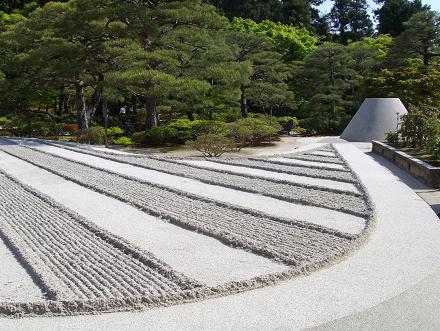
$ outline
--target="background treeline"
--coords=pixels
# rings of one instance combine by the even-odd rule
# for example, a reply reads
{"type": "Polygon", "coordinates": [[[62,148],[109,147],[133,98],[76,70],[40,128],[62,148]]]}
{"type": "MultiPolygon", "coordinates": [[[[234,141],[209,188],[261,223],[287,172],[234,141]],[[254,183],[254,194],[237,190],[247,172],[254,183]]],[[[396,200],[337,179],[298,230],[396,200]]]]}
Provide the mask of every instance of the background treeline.
{"type": "Polygon", "coordinates": [[[331,12],[322,16],[317,8],[323,0],[251,0],[239,1],[219,0],[203,1],[199,0],[165,1],[123,0],[18,1],[10,0],[0,3],[0,117],[0,127],[4,134],[52,136],[71,134],[79,130],[80,140],[100,142],[105,120],[112,129],[109,133],[115,143],[129,144],[133,141],[146,144],[180,143],[204,135],[225,135],[242,145],[258,143],[270,138],[284,128],[314,134],[338,134],[344,128],[365,97],[399,97],[410,107],[438,107],[440,102],[440,73],[439,62],[440,16],[418,0],[376,0],[379,6],[375,12],[376,26],[370,17],[366,0],[334,0],[331,12]]]}

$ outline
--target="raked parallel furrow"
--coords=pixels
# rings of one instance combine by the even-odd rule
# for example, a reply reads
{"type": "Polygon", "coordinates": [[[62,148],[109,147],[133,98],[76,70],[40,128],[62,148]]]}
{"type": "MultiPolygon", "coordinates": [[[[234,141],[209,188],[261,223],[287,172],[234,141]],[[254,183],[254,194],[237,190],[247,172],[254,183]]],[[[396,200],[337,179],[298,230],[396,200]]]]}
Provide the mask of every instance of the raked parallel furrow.
{"type": "Polygon", "coordinates": [[[278,154],[277,157],[289,159],[293,159],[321,163],[325,163],[343,165],[347,166],[344,160],[339,157],[337,152],[332,145],[328,144],[320,147],[295,153],[295,152],[287,154],[278,154]]]}
{"type": "Polygon", "coordinates": [[[261,158],[232,158],[224,159],[216,158],[209,161],[230,165],[252,168],[269,171],[309,177],[326,179],[350,183],[358,183],[355,177],[351,172],[325,168],[283,163],[261,158]]]}
{"type": "MultiPolygon", "coordinates": [[[[213,169],[209,169],[202,166],[188,165],[169,159],[162,159],[142,156],[118,155],[103,152],[87,150],[71,147],[64,148],[77,152],[84,153],[122,163],[129,164],[152,170],[163,172],[169,174],[191,178],[205,183],[263,195],[286,201],[336,210],[360,216],[364,216],[368,214],[365,202],[360,192],[346,191],[309,185],[292,183],[280,180],[276,180],[250,175],[238,174],[231,171],[213,169]]],[[[58,148],[63,146],[56,145],[58,148]]]]}
{"type": "Polygon", "coordinates": [[[85,300],[108,299],[142,296],[163,297],[201,286],[182,275],[176,273],[149,254],[98,228],[81,217],[59,205],[31,188],[20,183],[0,170],[0,233],[38,281],[49,300],[85,300]]]}
{"type": "MultiPolygon", "coordinates": [[[[300,266],[332,256],[340,256],[357,237],[308,223],[296,222],[275,218],[256,212],[235,206],[211,200],[166,187],[149,183],[145,181],[117,174],[103,169],[99,169],[28,148],[16,145],[1,145],[0,149],[10,154],[79,184],[133,205],[153,215],[158,216],[180,226],[212,236],[230,245],[247,249],[257,254],[265,256],[292,266],[300,266]]],[[[365,216],[368,220],[371,215],[365,216]]],[[[365,210],[369,210],[367,205],[365,210]]]]}
{"type": "Polygon", "coordinates": [[[299,160],[316,162],[321,163],[337,164],[342,165],[344,164],[344,161],[336,157],[323,156],[310,154],[304,154],[298,155],[292,154],[289,154],[285,155],[280,155],[280,157],[299,160]]]}

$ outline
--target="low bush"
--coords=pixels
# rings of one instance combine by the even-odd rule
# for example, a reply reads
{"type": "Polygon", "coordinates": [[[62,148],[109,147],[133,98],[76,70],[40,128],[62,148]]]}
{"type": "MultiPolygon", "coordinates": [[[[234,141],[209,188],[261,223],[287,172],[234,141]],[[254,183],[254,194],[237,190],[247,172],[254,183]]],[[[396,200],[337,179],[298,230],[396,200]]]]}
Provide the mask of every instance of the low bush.
{"type": "Polygon", "coordinates": [[[213,120],[222,122],[229,123],[236,121],[242,118],[242,115],[240,111],[228,110],[230,111],[226,111],[215,113],[213,115],[213,120]]]}
{"type": "Polygon", "coordinates": [[[142,138],[141,143],[143,145],[151,146],[154,145],[163,145],[172,142],[175,137],[177,136],[178,132],[176,129],[168,126],[159,126],[150,130],[146,131],[142,138]]]}
{"type": "Polygon", "coordinates": [[[207,135],[202,135],[198,137],[196,141],[188,141],[186,144],[190,147],[202,153],[207,157],[218,157],[227,152],[235,151],[236,147],[236,144],[234,140],[217,134],[205,134],[207,135]]]}
{"type": "Polygon", "coordinates": [[[192,140],[195,136],[194,131],[194,126],[195,126],[201,122],[200,120],[191,121],[188,119],[180,119],[173,121],[168,124],[167,127],[173,130],[174,130],[175,134],[174,135],[170,141],[172,140],[177,143],[183,143],[188,140],[192,140]]]}
{"type": "Polygon", "coordinates": [[[139,131],[141,132],[137,132],[133,133],[132,138],[131,136],[132,141],[136,144],[142,144],[143,138],[144,140],[145,132],[146,131],[139,131]]]}
{"type": "Polygon", "coordinates": [[[282,127],[275,120],[271,123],[264,118],[250,118],[241,119],[235,122],[229,124],[229,131],[228,136],[232,138],[239,144],[243,146],[246,145],[254,145],[259,144],[272,138],[273,137],[277,137],[278,132],[282,130],[282,127]]]}
{"type": "Polygon", "coordinates": [[[440,135],[436,135],[438,136],[434,136],[429,139],[426,144],[426,151],[432,155],[437,159],[440,159],[440,135]]]}
{"type": "Polygon", "coordinates": [[[33,121],[32,123],[31,121],[32,134],[35,136],[45,137],[49,135],[51,131],[50,127],[50,123],[43,121],[33,121]]]}
{"type": "Polygon", "coordinates": [[[99,126],[94,126],[96,127],[91,127],[87,129],[81,130],[77,132],[77,138],[76,140],[81,143],[94,144],[102,144],[104,141],[105,132],[104,128],[99,126]]]}
{"type": "Polygon", "coordinates": [[[386,142],[392,144],[397,144],[399,141],[399,133],[396,131],[391,131],[386,133],[386,142]]]}
{"type": "Polygon", "coordinates": [[[113,137],[124,134],[124,130],[119,127],[111,127],[107,129],[107,134],[109,137],[113,137]]]}
{"type": "Polygon", "coordinates": [[[116,145],[120,145],[125,146],[132,145],[133,143],[132,139],[129,139],[131,138],[125,136],[121,136],[121,137],[116,138],[111,141],[116,145]]]}
{"type": "Polygon", "coordinates": [[[5,116],[1,117],[0,118],[0,129],[8,129],[12,127],[13,122],[12,120],[5,116]]]}
{"type": "Polygon", "coordinates": [[[203,121],[198,121],[194,123],[192,127],[194,136],[198,137],[199,136],[209,134],[225,135],[228,131],[228,127],[227,127],[226,123],[220,121],[212,120],[205,120],[203,121]]]}

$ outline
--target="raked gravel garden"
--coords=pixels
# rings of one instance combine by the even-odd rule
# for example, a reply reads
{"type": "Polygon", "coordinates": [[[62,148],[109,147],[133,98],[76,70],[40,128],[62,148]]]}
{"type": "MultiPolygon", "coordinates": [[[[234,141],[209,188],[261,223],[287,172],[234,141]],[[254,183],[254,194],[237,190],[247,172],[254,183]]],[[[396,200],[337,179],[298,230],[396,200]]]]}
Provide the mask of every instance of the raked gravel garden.
{"type": "MultiPolygon", "coordinates": [[[[157,252],[148,250],[132,242],[126,237],[90,220],[28,184],[23,182],[5,169],[0,169],[0,232],[3,246],[9,249],[14,258],[10,263],[18,265],[26,272],[17,273],[15,283],[22,283],[23,288],[32,284],[37,295],[27,297],[26,291],[13,300],[0,290],[0,314],[5,317],[68,315],[144,309],[151,307],[172,305],[229,295],[279,283],[303,274],[308,274],[326,265],[344,259],[367,239],[375,220],[373,205],[361,182],[344,159],[330,143],[300,152],[266,157],[206,159],[165,157],[157,155],[140,155],[117,153],[73,144],[27,140],[1,139],[1,157],[12,158],[28,166],[73,183],[81,190],[91,190],[100,195],[117,200],[145,214],[145,223],[153,218],[170,226],[211,238],[231,250],[258,257],[257,263],[269,266],[253,274],[211,282],[194,274],[189,275],[156,256],[157,252]],[[240,196],[235,203],[189,187],[202,185],[212,191],[240,196]],[[287,205],[293,210],[297,205],[306,215],[276,213],[276,209],[287,205]],[[246,204],[246,199],[274,204],[272,210],[254,207],[255,203],[246,204]],[[172,179],[186,181],[187,187],[172,184],[172,179]],[[130,171],[130,166],[140,170],[140,174],[130,171]],[[108,162],[117,167],[107,167],[108,162]]],[[[216,263],[214,249],[211,262],[216,263]]],[[[124,226],[130,228],[128,217],[124,226]]],[[[165,237],[156,240],[166,241],[165,237]]]]}
{"type": "MultiPolygon", "coordinates": [[[[241,295],[266,289],[273,290],[311,279],[310,294],[328,291],[323,284],[334,281],[331,276],[313,286],[313,275],[321,276],[341,266],[355,264],[352,270],[338,276],[348,280],[356,271],[356,261],[377,245],[377,238],[383,231],[384,208],[378,184],[371,186],[370,174],[362,170],[365,155],[350,144],[320,143],[274,155],[240,157],[231,155],[218,158],[179,157],[155,154],[138,155],[77,144],[32,139],[1,138],[0,145],[0,255],[6,266],[0,274],[0,315],[2,319],[20,321],[45,317],[60,321],[61,316],[112,314],[127,312],[151,312],[155,315],[162,310],[198,303],[208,307],[222,297],[232,302],[241,295]]],[[[380,276],[374,266],[362,271],[380,276]]],[[[375,259],[374,249],[361,264],[375,259]]],[[[294,297],[292,302],[306,300],[307,296],[294,297]]],[[[392,242],[400,246],[397,236],[392,242]]],[[[369,284],[364,281],[357,290],[369,284]]],[[[223,304],[219,304],[220,311],[225,309],[223,304]]],[[[412,278],[403,273],[408,282],[412,278]]]]}

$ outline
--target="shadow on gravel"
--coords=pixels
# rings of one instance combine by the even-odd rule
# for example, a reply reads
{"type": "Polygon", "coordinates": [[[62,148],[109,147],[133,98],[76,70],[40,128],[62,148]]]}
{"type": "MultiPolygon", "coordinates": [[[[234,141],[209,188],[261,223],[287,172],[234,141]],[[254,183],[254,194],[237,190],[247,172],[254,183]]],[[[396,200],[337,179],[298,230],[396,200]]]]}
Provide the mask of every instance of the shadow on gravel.
{"type": "Polygon", "coordinates": [[[372,158],[378,163],[389,170],[404,183],[411,188],[415,190],[427,190],[432,189],[405,171],[386,159],[372,152],[365,153],[372,158]]]}

